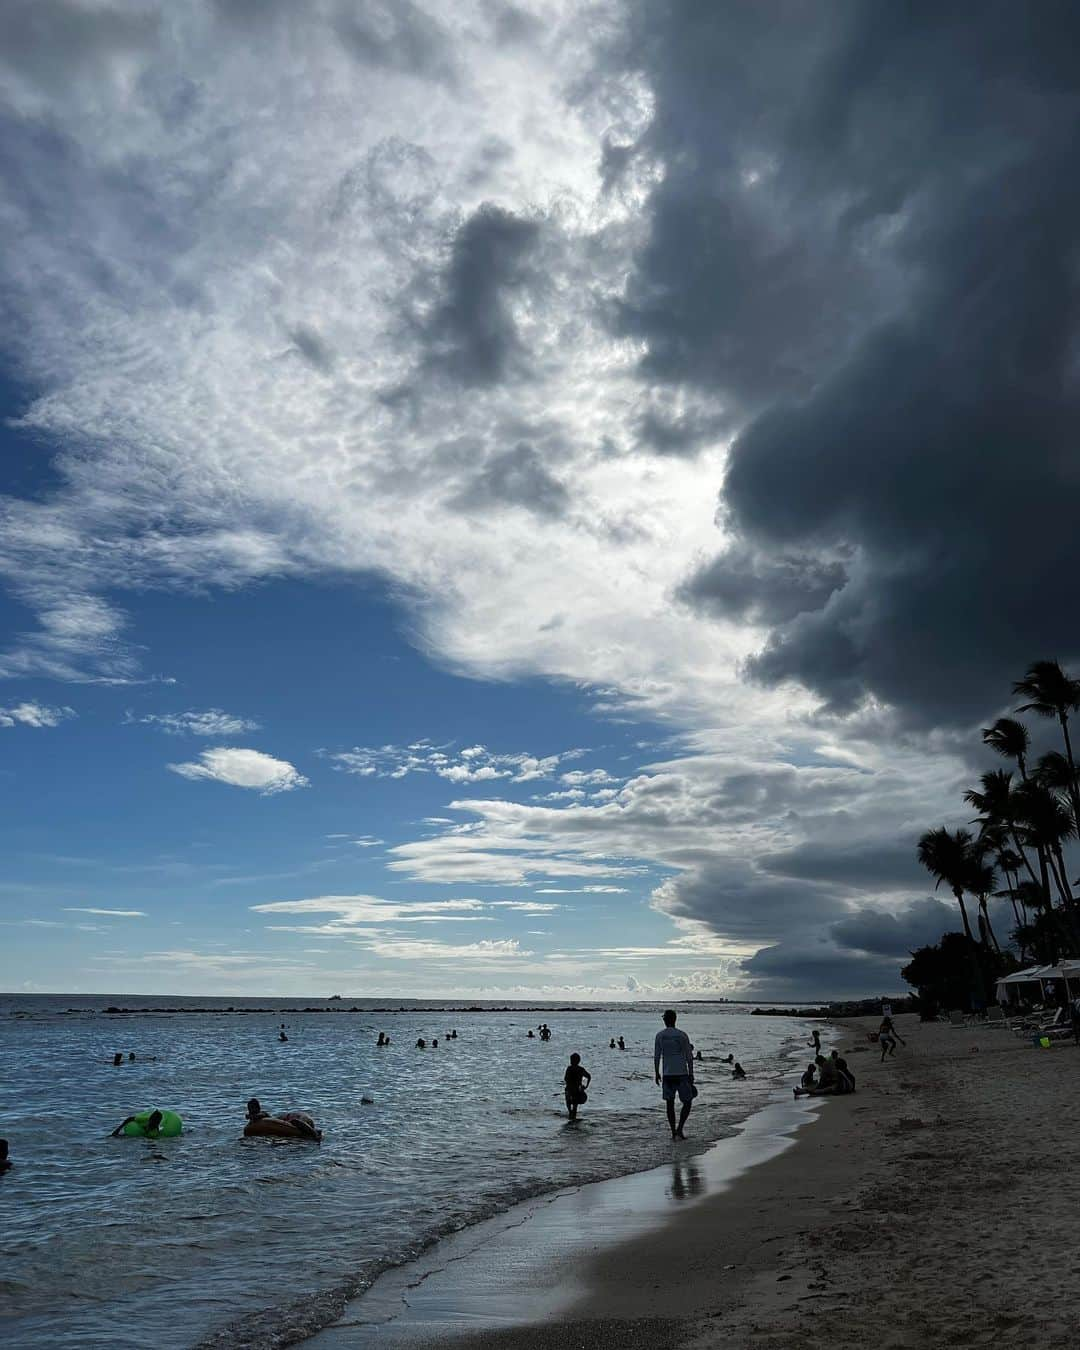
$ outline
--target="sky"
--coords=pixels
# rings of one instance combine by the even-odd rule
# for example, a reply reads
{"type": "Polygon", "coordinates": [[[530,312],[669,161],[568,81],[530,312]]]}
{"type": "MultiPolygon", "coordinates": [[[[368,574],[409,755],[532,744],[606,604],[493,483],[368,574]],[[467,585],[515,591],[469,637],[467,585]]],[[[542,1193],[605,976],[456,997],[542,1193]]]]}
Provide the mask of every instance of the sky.
{"type": "Polygon", "coordinates": [[[989,765],[978,739],[1032,659],[1076,659],[1078,316],[1079,13],[1071,3],[607,3],[374,0],[7,0],[0,79],[0,987],[44,991],[521,998],[815,998],[895,992],[907,953],[957,922],[913,859],[919,833],[968,818],[959,794],[989,765]]]}

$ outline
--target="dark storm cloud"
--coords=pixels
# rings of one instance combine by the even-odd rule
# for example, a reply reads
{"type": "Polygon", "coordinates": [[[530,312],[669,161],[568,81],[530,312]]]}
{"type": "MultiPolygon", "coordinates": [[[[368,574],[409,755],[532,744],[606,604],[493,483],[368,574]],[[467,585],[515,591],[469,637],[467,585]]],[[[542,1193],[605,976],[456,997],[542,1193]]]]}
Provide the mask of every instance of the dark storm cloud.
{"type": "Polygon", "coordinates": [[[761,875],[748,865],[734,859],[706,858],[697,869],[675,876],[661,888],[662,909],[674,917],[702,922],[731,940],[768,943],[793,934],[809,936],[826,932],[828,925],[846,916],[848,909],[831,888],[811,883],[761,875]]]}
{"type": "Polygon", "coordinates": [[[741,971],[752,980],[744,996],[763,1000],[813,1002],[910,992],[899,974],[900,965],[894,960],[868,957],[863,954],[843,951],[825,940],[813,940],[799,947],[784,943],[765,948],[741,963],[741,971]]]}
{"type": "Polygon", "coordinates": [[[812,841],[784,850],[762,855],[758,860],[760,866],[769,873],[806,880],[832,882],[838,885],[889,890],[914,888],[925,882],[926,874],[918,865],[914,838],[897,840],[862,840],[847,844],[812,841]]]}
{"type": "Polygon", "coordinates": [[[831,926],[830,936],[839,947],[895,958],[899,963],[905,963],[910,953],[921,946],[937,943],[943,933],[959,926],[958,908],[928,896],[890,912],[868,908],[856,912],[831,926]]]}
{"type": "Polygon", "coordinates": [[[443,296],[424,334],[430,365],[446,371],[466,385],[492,385],[523,365],[526,354],[512,310],[512,300],[523,291],[532,277],[532,254],[539,238],[538,224],[496,206],[485,203],[462,224],[455,235],[442,285],[443,296]]]}
{"type": "Polygon", "coordinates": [[[484,512],[507,506],[519,506],[538,515],[554,518],[564,515],[569,503],[569,495],[565,486],[548,472],[535,448],[526,442],[520,442],[514,448],[492,456],[480,472],[450,500],[450,506],[466,512],[484,512]]]}
{"type": "Polygon", "coordinates": [[[818,610],[847,580],[842,564],[803,555],[758,553],[742,544],[738,544],[695,571],[678,590],[679,599],[716,616],[767,624],[784,623],[804,612],[818,610]]]}
{"type": "Polygon", "coordinates": [[[343,47],[357,60],[367,65],[387,68],[400,73],[450,82],[456,77],[449,38],[442,26],[430,15],[409,0],[348,0],[337,11],[335,27],[343,47]]]}
{"type": "Polygon", "coordinates": [[[799,681],[843,713],[871,695],[897,706],[912,725],[969,724],[1000,705],[1014,679],[1035,656],[1080,654],[1066,620],[1079,567],[1078,264],[1075,222],[1080,201],[1080,67],[1070,56],[1080,43],[1080,9],[1069,3],[981,5],[976,23],[965,4],[803,5],[778,2],[756,6],[641,6],[634,48],[653,89],[657,112],[644,144],[666,170],[648,200],[650,232],[628,285],[620,323],[645,344],[644,375],[729,400],[750,419],[732,449],[720,502],[738,547],[686,583],[684,594],[707,609],[770,624],[773,632],[748,671],[763,682],[799,681]],[[830,569],[846,557],[846,582],[790,597],[782,583],[787,558],[830,569]]]}
{"type": "Polygon", "coordinates": [[[109,5],[91,8],[67,0],[6,0],[3,9],[3,39],[0,43],[0,60],[22,77],[59,92],[72,78],[87,74],[98,79],[104,76],[109,63],[115,58],[147,47],[155,41],[159,32],[160,16],[109,5]]]}

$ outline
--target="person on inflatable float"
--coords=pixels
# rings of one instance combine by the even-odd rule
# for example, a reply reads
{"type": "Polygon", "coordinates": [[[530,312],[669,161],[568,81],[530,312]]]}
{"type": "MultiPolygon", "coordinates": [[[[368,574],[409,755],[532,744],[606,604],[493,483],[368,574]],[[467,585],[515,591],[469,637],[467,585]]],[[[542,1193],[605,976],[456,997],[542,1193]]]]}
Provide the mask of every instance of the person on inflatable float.
{"type": "Polygon", "coordinates": [[[180,1117],[172,1111],[155,1110],[145,1111],[129,1116],[116,1127],[110,1137],[120,1136],[158,1138],[179,1136],[182,1132],[182,1122],[180,1117]]]}
{"type": "Polygon", "coordinates": [[[244,1135],[249,1137],[256,1136],[269,1136],[287,1138],[299,1138],[321,1143],[322,1131],[317,1128],[312,1117],[305,1112],[285,1112],[275,1116],[264,1110],[256,1097],[248,1100],[244,1135]]]}

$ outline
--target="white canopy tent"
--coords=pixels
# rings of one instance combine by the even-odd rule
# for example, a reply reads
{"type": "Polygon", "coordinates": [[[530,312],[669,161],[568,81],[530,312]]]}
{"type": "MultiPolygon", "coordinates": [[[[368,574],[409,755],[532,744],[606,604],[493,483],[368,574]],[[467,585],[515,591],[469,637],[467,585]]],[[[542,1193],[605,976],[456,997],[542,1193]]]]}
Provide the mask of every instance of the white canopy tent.
{"type": "Polygon", "coordinates": [[[996,995],[999,1002],[1006,1001],[1014,991],[1019,994],[1018,986],[1028,983],[1038,983],[1041,991],[1046,982],[1055,982],[1061,979],[1065,984],[1067,995],[1071,998],[1070,980],[1080,986],[1080,960],[1072,959],[1060,962],[1056,965],[1035,966],[1016,972],[997,981],[996,986],[996,995]]]}

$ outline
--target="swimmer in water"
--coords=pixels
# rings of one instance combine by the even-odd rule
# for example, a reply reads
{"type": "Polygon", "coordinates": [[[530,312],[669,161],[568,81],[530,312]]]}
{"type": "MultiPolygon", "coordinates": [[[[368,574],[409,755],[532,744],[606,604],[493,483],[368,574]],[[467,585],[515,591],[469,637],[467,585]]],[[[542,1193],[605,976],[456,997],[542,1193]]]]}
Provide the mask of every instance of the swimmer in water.
{"type": "Polygon", "coordinates": [[[609,1048],[614,1049],[616,1048],[616,1043],[613,1037],[609,1044],[609,1048]]]}
{"type": "Polygon", "coordinates": [[[113,1066],[120,1066],[123,1062],[123,1056],[122,1052],[117,1052],[114,1056],[112,1062],[113,1066]]]}
{"type": "Polygon", "coordinates": [[[618,1039],[618,1048],[623,1051],[627,1048],[623,1037],[621,1035],[618,1039]]]}
{"type": "Polygon", "coordinates": [[[591,1082],[591,1076],[581,1063],[581,1056],[577,1052],[570,1055],[570,1063],[564,1074],[564,1093],[569,1119],[574,1122],[577,1118],[578,1106],[586,1100],[587,1095],[585,1090],[591,1082]]]}
{"type": "Polygon", "coordinates": [[[248,1101],[246,1109],[246,1120],[248,1124],[269,1120],[280,1120],[292,1126],[305,1137],[315,1142],[321,1142],[323,1132],[317,1128],[312,1117],[307,1112],[285,1112],[275,1116],[263,1109],[258,1098],[253,1098],[248,1101]]]}
{"type": "Polygon", "coordinates": [[[9,1147],[7,1139],[0,1139],[0,1172],[4,1172],[12,1167],[12,1163],[9,1157],[9,1147]]]}
{"type": "Polygon", "coordinates": [[[732,1074],[732,1078],[736,1080],[744,1080],[747,1076],[741,1065],[736,1062],[732,1074]]]}
{"type": "Polygon", "coordinates": [[[417,1039],[416,1046],[417,1049],[426,1049],[426,1043],[423,1037],[417,1039]]]}
{"type": "MultiPolygon", "coordinates": [[[[148,1135],[159,1128],[162,1122],[162,1113],[158,1110],[154,1110],[147,1119],[144,1132],[148,1135]]],[[[110,1137],[117,1137],[121,1135],[128,1124],[136,1120],[136,1116],[132,1115],[123,1120],[112,1132],[110,1137]]]]}
{"type": "Polygon", "coordinates": [[[534,1031],[530,1028],[527,1032],[527,1038],[535,1039],[534,1031]]]}

